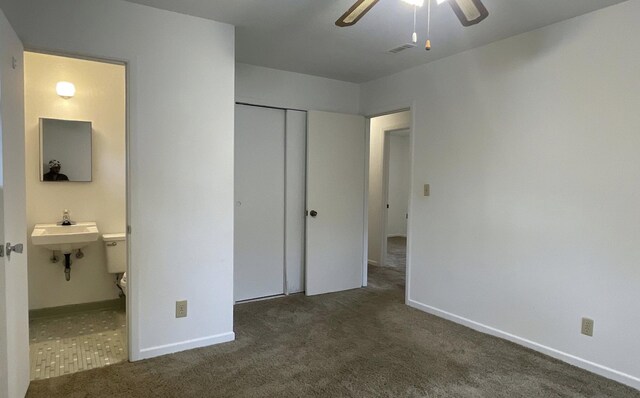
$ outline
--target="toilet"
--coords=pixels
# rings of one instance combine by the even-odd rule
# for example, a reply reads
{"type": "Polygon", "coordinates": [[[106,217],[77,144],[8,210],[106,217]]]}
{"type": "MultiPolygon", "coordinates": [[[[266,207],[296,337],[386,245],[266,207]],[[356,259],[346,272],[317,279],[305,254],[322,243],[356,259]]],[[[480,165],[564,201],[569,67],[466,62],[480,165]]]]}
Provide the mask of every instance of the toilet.
{"type": "Polygon", "coordinates": [[[105,245],[107,264],[107,272],[113,274],[122,274],[122,277],[118,280],[118,284],[126,296],[127,292],[127,279],[126,275],[127,267],[127,250],[126,233],[117,233],[115,234],[104,234],[102,237],[105,245]]]}

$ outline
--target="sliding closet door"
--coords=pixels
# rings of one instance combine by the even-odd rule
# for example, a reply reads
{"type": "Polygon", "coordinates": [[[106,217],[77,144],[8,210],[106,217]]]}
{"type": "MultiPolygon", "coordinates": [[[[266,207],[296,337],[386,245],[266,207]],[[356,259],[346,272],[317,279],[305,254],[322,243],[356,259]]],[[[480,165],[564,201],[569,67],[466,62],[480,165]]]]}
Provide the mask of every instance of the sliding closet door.
{"type": "Polygon", "coordinates": [[[235,124],[235,221],[234,244],[234,301],[238,301],[284,294],[285,184],[285,111],[241,105],[236,105],[235,124]]]}
{"type": "Polygon", "coordinates": [[[287,294],[303,292],[305,288],[305,205],[306,183],[306,141],[307,113],[302,111],[286,110],[286,117],[286,230],[285,253],[287,294]]]}

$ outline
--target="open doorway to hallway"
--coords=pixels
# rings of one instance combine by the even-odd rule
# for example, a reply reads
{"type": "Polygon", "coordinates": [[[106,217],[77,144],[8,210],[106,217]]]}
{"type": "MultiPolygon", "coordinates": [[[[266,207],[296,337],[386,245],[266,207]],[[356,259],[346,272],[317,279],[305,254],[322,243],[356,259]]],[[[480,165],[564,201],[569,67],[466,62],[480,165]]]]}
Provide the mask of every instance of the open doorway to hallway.
{"type": "Polygon", "coordinates": [[[386,191],[386,215],[385,234],[387,245],[384,265],[404,269],[406,265],[406,247],[409,193],[410,189],[410,174],[409,170],[410,164],[410,154],[409,129],[387,132],[385,139],[385,155],[384,168],[387,182],[383,185],[383,190],[386,191]]]}
{"type": "MultiPolygon", "coordinates": [[[[404,288],[407,262],[407,244],[410,186],[411,111],[402,111],[370,118],[369,188],[368,207],[368,256],[369,274],[382,272],[386,275],[397,275],[404,288]]],[[[376,278],[370,278],[373,284],[376,278]]]]}

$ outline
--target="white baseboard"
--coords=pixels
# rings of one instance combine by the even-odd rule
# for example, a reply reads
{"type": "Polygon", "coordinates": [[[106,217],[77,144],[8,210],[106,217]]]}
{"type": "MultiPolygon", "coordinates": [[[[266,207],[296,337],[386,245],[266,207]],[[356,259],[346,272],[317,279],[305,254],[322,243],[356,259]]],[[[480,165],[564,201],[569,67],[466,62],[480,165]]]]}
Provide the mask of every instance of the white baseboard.
{"type": "Polygon", "coordinates": [[[391,234],[387,235],[387,238],[391,238],[400,237],[406,238],[408,236],[405,234],[391,234]]]}
{"type": "Polygon", "coordinates": [[[195,339],[159,346],[141,349],[139,355],[136,356],[136,360],[146,359],[168,354],[179,352],[212,345],[233,341],[235,340],[235,332],[229,332],[222,334],[195,339]]]}
{"type": "Polygon", "coordinates": [[[526,347],[578,367],[599,375],[616,381],[636,389],[640,390],[640,378],[632,376],[616,370],[607,367],[552,348],[500,330],[477,322],[410,299],[409,298],[407,304],[414,308],[465,326],[483,333],[498,337],[526,347]]]}
{"type": "Polygon", "coordinates": [[[376,261],[372,260],[368,260],[368,264],[371,265],[377,266],[379,263],[376,261]]]}

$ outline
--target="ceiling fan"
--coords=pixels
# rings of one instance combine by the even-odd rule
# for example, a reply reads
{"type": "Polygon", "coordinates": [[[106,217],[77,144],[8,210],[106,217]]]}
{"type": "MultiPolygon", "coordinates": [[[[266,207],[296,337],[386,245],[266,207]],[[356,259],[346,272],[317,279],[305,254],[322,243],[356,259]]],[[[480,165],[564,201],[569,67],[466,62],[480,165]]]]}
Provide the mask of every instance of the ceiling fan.
{"type": "MultiPolygon", "coordinates": [[[[485,19],[489,14],[481,0],[437,0],[438,5],[447,1],[464,27],[475,25],[485,19]]],[[[361,18],[377,4],[379,0],[357,0],[354,5],[347,10],[335,23],[337,26],[344,27],[355,25],[361,18]]],[[[415,6],[422,6],[425,0],[402,0],[415,6]]]]}

